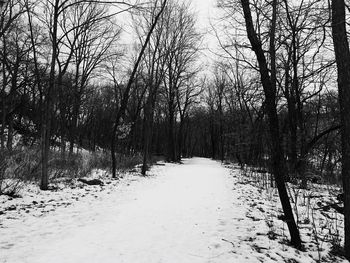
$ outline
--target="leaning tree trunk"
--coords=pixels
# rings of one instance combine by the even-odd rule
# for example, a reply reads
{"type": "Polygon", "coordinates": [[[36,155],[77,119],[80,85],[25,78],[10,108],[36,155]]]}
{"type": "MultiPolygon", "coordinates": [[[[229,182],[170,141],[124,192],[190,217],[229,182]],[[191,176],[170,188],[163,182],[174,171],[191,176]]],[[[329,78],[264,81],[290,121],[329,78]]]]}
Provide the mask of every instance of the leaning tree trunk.
{"type": "Polygon", "coordinates": [[[338,74],[338,86],[341,121],[341,133],[342,155],[342,176],[344,195],[344,206],[345,250],[346,258],[350,260],[350,114],[349,116],[350,108],[350,53],[345,21],[346,21],[345,6],[344,0],[332,0],[332,31],[335,55],[338,74]]]}
{"type": "MultiPolygon", "coordinates": [[[[266,59],[262,47],[262,45],[258,38],[254,28],[251,12],[249,0],[241,0],[246,26],[247,34],[253,50],[254,51],[258,61],[261,80],[265,95],[266,103],[266,109],[269,121],[270,136],[272,141],[272,169],[278,190],[281,203],[284,213],[291,238],[291,244],[297,248],[301,248],[301,240],[298,228],[295,221],[285,184],[285,166],[280,136],[276,102],[276,96],[275,75],[270,77],[266,59]]],[[[273,9],[272,26],[270,34],[270,44],[274,45],[274,31],[276,19],[277,0],[273,0],[273,9]]],[[[272,69],[274,69],[274,48],[270,48],[272,60],[272,69]]]]}
{"type": "Polygon", "coordinates": [[[112,177],[116,179],[116,155],[115,148],[117,139],[116,135],[117,133],[118,127],[122,118],[124,117],[128,102],[129,98],[129,94],[139,65],[141,61],[146,48],[150,40],[152,34],[157,24],[159,19],[165,8],[167,1],[168,0],[164,0],[160,10],[157,14],[153,21],[150,29],[143,44],[132,72],[130,76],[126,87],[124,91],[120,106],[116,114],[116,117],[113,126],[112,133],[111,146],[112,172],[112,177]]]}

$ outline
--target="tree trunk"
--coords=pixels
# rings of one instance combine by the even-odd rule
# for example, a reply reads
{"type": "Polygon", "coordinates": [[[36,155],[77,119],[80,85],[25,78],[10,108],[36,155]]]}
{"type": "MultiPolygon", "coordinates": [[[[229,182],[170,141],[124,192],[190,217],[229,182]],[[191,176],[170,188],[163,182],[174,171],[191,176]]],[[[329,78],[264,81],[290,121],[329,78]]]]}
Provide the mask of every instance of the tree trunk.
{"type": "MultiPolygon", "coordinates": [[[[79,137],[77,131],[78,122],[79,114],[79,110],[81,102],[80,95],[77,95],[76,93],[73,107],[72,122],[69,134],[70,134],[69,138],[70,142],[69,155],[73,154],[75,139],[79,137]]],[[[78,148],[78,145],[77,146],[78,148]]]]}
{"type": "Polygon", "coordinates": [[[172,162],[176,161],[175,146],[175,140],[174,136],[175,130],[175,124],[174,126],[175,121],[174,102],[172,93],[174,93],[171,91],[169,92],[171,97],[168,104],[169,109],[168,124],[168,155],[167,157],[168,161],[172,162]]]}
{"type": "Polygon", "coordinates": [[[211,151],[211,158],[214,159],[216,158],[216,142],[215,137],[216,139],[215,129],[214,118],[213,114],[214,114],[212,111],[210,118],[210,135],[211,151]]]}
{"type": "Polygon", "coordinates": [[[224,135],[223,118],[222,102],[222,98],[220,98],[219,107],[218,112],[219,110],[219,124],[220,142],[220,156],[221,162],[224,162],[225,157],[224,148],[224,135]]]}
{"type": "Polygon", "coordinates": [[[52,25],[52,48],[50,69],[49,82],[45,93],[45,97],[43,117],[42,133],[41,140],[41,160],[42,164],[41,171],[41,184],[40,186],[41,190],[48,190],[48,183],[49,177],[48,171],[49,163],[50,140],[51,134],[51,124],[52,98],[52,91],[55,90],[56,83],[55,74],[56,63],[57,53],[57,32],[59,12],[59,7],[60,3],[59,0],[56,0],[54,5],[52,25]]]}
{"type": "Polygon", "coordinates": [[[350,261],[350,113],[350,53],[348,39],[347,40],[345,6],[344,0],[332,0],[332,32],[335,55],[338,74],[338,86],[341,121],[341,134],[342,156],[342,176],[344,195],[344,221],[345,245],[344,249],[346,258],[350,261]]]}
{"type": "Polygon", "coordinates": [[[178,146],[176,159],[180,162],[181,160],[183,148],[184,137],[183,134],[184,123],[184,119],[185,118],[181,117],[179,126],[178,137],[178,146]]]}
{"type": "Polygon", "coordinates": [[[5,146],[5,133],[6,117],[6,105],[5,96],[6,96],[5,93],[2,99],[2,110],[1,127],[1,150],[4,150],[5,146]]]}
{"type": "MultiPolygon", "coordinates": [[[[301,248],[301,241],[298,227],[297,227],[292,210],[287,192],[285,182],[285,166],[282,146],[280,136],[276,102],[276,95],[275,76],[273,75],[270,77],[266,59],[263,51],[261,42],[260,42],[254,29],[249,0],[241,0],[246,26],[247,34],[253,50],[257,58],[259,66],[259,70],[266,100],[266,109],[269,121],[269,127],[272,144],[272,169],[278,190],[281,203],[284,213],[291,238],[291,244],[297,248],[301,248]]],[[[276,22],[277,10],[277,0],[273,0],[273,10],[272,25],[270,35],[270,45],[273,45],[270,49],[271,57],[272,73],[275,73],[274,67],[274,30],[276,22]]]]}
{"type": "Polygon", "coordinates": [[[146,171],[148,170],[148,163],[150,155],[150,146],[152,143],[152,133],[154,105],[154,100],[152,95],[152,91],[151,91],[146,103],[145,111],[144,128],[144,136],[143,155],[143,159],[142,172],[141,170],[142,175],[146,175],[146,171]]]}
{"type": "Polygon", "coordinates": [[[13,148],[13,115],[11,114],[8,115],[8,121],[7,119],[8,125],[7,142],[7,150],[11,152],[13,148]]]}
{"type": "Polygon", "coordinates": [[[7,81],[6,74],[5,55],[7,51],[6,50],[6,40],[4,34],[2,38],[3,45],[3,49],[2,66],[2,111],[2,123],[1,130],[1,148],[2,150],[5,149],[5,135],[6,117],[6,106],[7,102],[6,95],[6,87],[7,81]]]}

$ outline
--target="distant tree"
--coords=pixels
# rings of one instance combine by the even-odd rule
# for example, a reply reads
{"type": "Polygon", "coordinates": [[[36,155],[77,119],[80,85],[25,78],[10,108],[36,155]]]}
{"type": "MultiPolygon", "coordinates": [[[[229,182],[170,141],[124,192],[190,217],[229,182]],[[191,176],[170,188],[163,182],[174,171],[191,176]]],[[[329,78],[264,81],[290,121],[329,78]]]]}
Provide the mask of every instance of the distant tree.
{"type": "MultiPolygon", "coordinates": [[[[111,30],[110,23],[103,26],[103,20],[110,21],[113,14],[107,15],[106,10],[100,7],[106,4],[110,4],[115,6],[120,9],[119,13],[135,7],[124,1],[93,1],[81,0],[77,1],[69,0],[49,0],[40,2],[37,8],[40,12],[33,11],[27,14],[37,14],[36,18],[45,29],[49,37],[50,43],[47,48],[50,54],[47,60],[49,67],[48,85],[43,90],[43,119],[41,125],[41,167],[41,189],[45,190],[48,189],[48,161],[49,161],[52,121],[54,117],[55,96],[59,88],[62,83],[63,77],[70,68],[74,60],[78,74],[78,78],[74,78],[79,82],[78,88],[85,87],[88,79],[92,72],[101,61],[101,56],[105,54],[107,50],[115,39],[110,35],[99,38],[104,33],[111,30]]],[[[79,104],[79,98],[75,107],[74,116],[78,116],[77,115],[79,104]]],[[[72,123],[75,123],[76,117],[73,117],[72,123]]],[[[62,116],[67,114],[63,111],[62,116]]],[[[62,127],[62,133],[65,133],[62,127]]]]}
{"type": "Polygon", "coordinates": [[[187,157],[188,154],[184,151],[185,146],[187,140],[188,132],[185,128],[186,122],[188,123],[189,119],[189,114],[199,102],[199,97],[203,91],[202,85],[204,81],[200,81],[194,76],[190,80],[178,89],[176,96],[177,105],[179,114],[179,124],[177,140],[177,161],[181,161],[182,156],[187,157]]]}
{"type": "MultiPolygon", "coordinates": [[[[120,27],[111,21],[111,16],[108,12],[108,6],[95,2],[83,2],[73,6],[65,13],[64,22],[59,25],[65,35],[63,40],[64,46],[61,48],[68,48],[71,61],[65,61],[58,63],[59,71],[64,74],[68,65],[72,64],[73,70],[72,74],[74,83],[72,87],[73,105],[71,115],[71,119],[68,123],[69,131],[69,139],[70,143],[69,152],[72,153],[75,141],[78,133],[77,128],[79,117],[79,113],[82,102],[82,98],[89,82],[94,73],[109,56],[117,57],[112,54],[113,50],[112,47],[116,45],[121,32],[120,27]]],[[[66,138],[62,137],[60,141],[64,142],[66,138]]]]}
{"type": "MultiPolygon", "coordinates": [[[[28,58],[31,47],[30,44],[30,39],[24,30],[24,26],[22,21],[19,19],[12,24],[11,30],[3,35],[3,47],[2,51],[4,67],[3,68],[3,88],[2,92],[3,96],[3,102],[6,106],[2,108],[3,120],[4,121],[4,115],[8,126],[7,135],[7,150],[12,151],[15,115],[17,114],[16,110],[21,102],[21,98],[25,95],[25,87],[27,83],[28,66],[31,62],[28,58]]],[[[2,126],[4,127],[6,122],[2,122],[2,126]]]]}
{"type": "Polygon", "coordinates": [[[166,61],[166,72],[164,82],[164,93],[167,106],[168,132],[168,141],[167,143],[168,147],[167,160],[173,162],[177,160],[177,154],[178,150],[176,146],[176,118],[178,110],[177,105],[177,93],[181,92],[181,87],[188,84],[197,72],[196,61],[199,49],[200,35],[196,30],[195,24],[196,22],[194,15],[189,10],[188,4],[179,4],[175,2],[169,5],[165,13],[166,25],[166,39],[164,44],[168,54],[166,61]]]}

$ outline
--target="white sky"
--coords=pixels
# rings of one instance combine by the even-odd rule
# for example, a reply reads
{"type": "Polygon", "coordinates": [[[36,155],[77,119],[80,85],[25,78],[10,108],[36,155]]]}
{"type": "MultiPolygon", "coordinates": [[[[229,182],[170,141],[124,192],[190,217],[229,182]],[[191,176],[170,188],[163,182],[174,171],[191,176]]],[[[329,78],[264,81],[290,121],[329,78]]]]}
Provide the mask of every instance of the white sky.
{"type": "Polygon", "coordinates": [[[197,12],[198,24],[200,31],[204,33],[203,46],[204,50],[201,52],[203,53],[202,60],[205,64],[207,70],[203,71],[210,71],[210,67],[212,63],[216,56],[211,52],[217,48],[217,42],[215,37],[212,32],[211,23],[215,24],[214,20],[218,18],[217,17],[218,10],[216,7],[217,0],[189,0],[191,3],[195,12],[197,12]]]}
{"type": "Polygon", "coordinates": [[[216,0],[191,0],[193,1],[189,1],[193,7],[196,12],[198,12],[198,19],[201,26],[208,26],[209,24],[209,19],[212,14],[215,13],[215,8],[216,0]]]}

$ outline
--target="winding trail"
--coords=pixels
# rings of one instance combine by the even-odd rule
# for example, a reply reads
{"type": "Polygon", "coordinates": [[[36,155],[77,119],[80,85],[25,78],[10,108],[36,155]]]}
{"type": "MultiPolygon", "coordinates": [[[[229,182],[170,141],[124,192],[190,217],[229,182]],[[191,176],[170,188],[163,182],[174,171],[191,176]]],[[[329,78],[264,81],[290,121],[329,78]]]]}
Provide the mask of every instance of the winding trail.
{"type": "Polygon", "coordinates": [[[183,164],[172,164],[156,165],[151,171],[152,176],[146,177],[133,176],[128,179],[123,179],[114,192],[102,193],[94,199],[82,200],[69,207],[61,208],[40,217],[26,217],[21,221],[0,229],[0,262],[58,263],[91,263],[106,263],[110,262],[121,263],[145,263],[162,262],[166,263],[229,262],[260,262],[257,258],[249,256],[246,248],[235,251],[235,242],[242,238],[241,233],[245,233],[249,238],[249,229],[244,220],[247,210],[235,195],[233,190],[235,183],[231,173],[219,163],[208,159],[196,158],[184,160],[183,164]]]}

